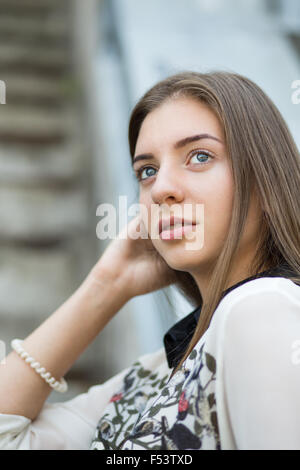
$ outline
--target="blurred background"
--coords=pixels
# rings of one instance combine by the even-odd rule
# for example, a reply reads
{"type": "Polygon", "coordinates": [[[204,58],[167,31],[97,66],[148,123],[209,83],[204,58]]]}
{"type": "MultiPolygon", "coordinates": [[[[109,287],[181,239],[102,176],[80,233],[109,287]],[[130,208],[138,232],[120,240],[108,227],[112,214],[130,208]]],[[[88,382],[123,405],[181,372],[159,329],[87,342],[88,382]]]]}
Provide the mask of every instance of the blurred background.
{"type": "MultiPolygon", "coordinates": [[[[95,213],[100,203],[112,203],[118,210],[119,196],[128,196],[128,206],[138,201],[138,188],[131,169],[127,135],[130,112],[141,95],[156,82],[171,74],[186,70],[205,72],[220,69],[244,74],[263,88],[282,112],[299,147],[300,107],[292,103],[292,82],[300,79],[300,0],[0,0],[0,79],[6,82],[6,104],[1,106],[0,127],[0,338],[10,352],[10,340],[15,337],[24,338],[63,303],[77,288],[102,254],[109,241],[97,239],[96,228],[99,218],[95,213]]],[[[89,386],[107,379],[129,365],[140,355],[155,351],[163,346],[163,336],[169,327],[193,309],[180,295],[169,289],[170,305],[162,291],[135,298],[126,304],[82,355],[66,376],[70,386],[67,394],[50,394],[49,401],[65,400],[87,390],[89,386]]]]}

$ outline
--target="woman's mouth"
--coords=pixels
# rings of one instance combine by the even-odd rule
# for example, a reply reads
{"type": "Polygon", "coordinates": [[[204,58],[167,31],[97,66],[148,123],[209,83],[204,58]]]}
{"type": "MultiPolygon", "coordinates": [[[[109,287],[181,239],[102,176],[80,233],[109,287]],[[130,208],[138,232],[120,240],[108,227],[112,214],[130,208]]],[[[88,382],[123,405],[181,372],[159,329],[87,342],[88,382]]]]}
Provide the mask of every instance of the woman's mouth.
{"type": "Polygon", "coordinates": [[[168,228],[166,228],[160,232],[160,238],[163,240],[168,240],[181,239],[183,238],[185,234],[195,231],[196,224],[189,224],[191,225],[186,224],[184,225],[180,224],[176,224],[168,228]]]}

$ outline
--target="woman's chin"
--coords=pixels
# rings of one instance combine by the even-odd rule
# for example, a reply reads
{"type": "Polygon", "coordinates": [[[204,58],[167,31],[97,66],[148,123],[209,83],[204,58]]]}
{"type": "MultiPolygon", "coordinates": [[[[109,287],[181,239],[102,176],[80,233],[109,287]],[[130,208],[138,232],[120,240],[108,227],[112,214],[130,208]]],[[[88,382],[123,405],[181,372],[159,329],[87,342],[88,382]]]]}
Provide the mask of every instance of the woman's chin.
{"type": "Polygon", "coordinates": [[[198,256],[194,254],[187,255],[186,253],[177,253],[175,256],[175,253],[169,254],[171,253],[165,254],[167,253],[161,254],[161,255],[169,266],[171,268],[175,270],[190,272],[197,270],[202,263],[201,262],[202,256],[198,256]]]}
{"type": "Polygon", "coordinates": [[[155,240],[151,240],[156,250],[169,266],[171,268],[176,270],[185,271],[197,271],[201,265],[207,261],[207,251],[202,247],[197,249],[193,244],[189,245],[186,240],[181,240],[180,242],[172,241],[167,243],[155,240]]]}

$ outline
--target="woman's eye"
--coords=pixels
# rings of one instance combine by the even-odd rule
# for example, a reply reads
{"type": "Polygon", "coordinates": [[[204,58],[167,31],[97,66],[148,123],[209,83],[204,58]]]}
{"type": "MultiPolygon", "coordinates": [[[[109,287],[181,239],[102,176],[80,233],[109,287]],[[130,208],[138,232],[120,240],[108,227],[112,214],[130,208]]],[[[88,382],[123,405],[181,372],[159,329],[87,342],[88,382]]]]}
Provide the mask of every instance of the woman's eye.
{"type": "Polygon", "coordinates": [[[206,160],[209,158],[209,159],[213,158],[207,153],[202,151],[196,151],[192,156],[190,160],[191,163],[200,163],[205,164],[210,162],[206,160]],[[192,161],[193,158],[195,158],[195,161],[193,162],[192,161]]]}
{"type": "Polygon", "coordinates": [[[137,174],[138,180],[142,180],[146,179],[154,174],[155,170],[153,167],[147,166],[145,167],[143,167],[137,170],[137,174]]]}
{"type": "MultiPolygon", "coordinates": [[[[189,161],[189,162],[203,165],[211,162],[209,161],[213,158],[208,152],[204,151],[194,151],[189,161]],[[193,162],[192,159],[196,159],[193,162]]],[[[155,174],[156,170],[156,169],[150,166],[144,166],[137,170],[136,169],[136,174],[138,181],[146,180],[147,179],[155,174]]]]}

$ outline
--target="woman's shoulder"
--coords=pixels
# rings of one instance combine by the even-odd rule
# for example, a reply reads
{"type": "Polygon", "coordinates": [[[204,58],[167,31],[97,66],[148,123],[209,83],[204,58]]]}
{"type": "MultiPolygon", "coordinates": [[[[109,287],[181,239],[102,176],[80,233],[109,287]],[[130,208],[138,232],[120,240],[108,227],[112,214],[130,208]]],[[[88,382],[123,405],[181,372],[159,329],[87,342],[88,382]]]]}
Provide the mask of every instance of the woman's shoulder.
{"type": "Polygon", "coordinates": [[[299,322],[300,318],[300,286],[291,280],[285,277],[264,277],[251,280],[239,286],[227,293],[220,301],[214,313],[210,326],[210,330],[214,340],[221,344],[226,326],[229,322],[231,327],[239,330],[239,334],[243,333],[249,336],[250,332],[249,328],[257,322],[257,328],[265,326],[267,329],[271,322],[273,328],[281,322],[281,317],[284,322],[289,322],[290,317],[287,312],[291,312],[299,322]]]}
{"type": "Polygon", "coordinates": [[[219,305],[222,310],[227,309],[241,301],[256,297],[257,301],[261,298],[271,297],[273,293],[275,298],[282,297],[287,297],[297,302],[300,302],[300,286],[290,279],[286,277],[278,276],[280,277],[263,277],[251,280],[230,291],[221,301],[219,305]]]}
{"type": "MultiPolygon", "coordinates": [[[[247,284],[240,286],[236,292],[231,292],[231,300],[228,295],[226,307],[219,311],[218,334],[215,342],[218,353],[219,386],[218,391],[218,398],[225,412],[222,417],[226,431],[230,437],[232,428],[238,448],[291,448],[299,445],[299,407],[298,403],[300,342],[300,286],[285,277],[266,278],[254,279],[247,284]],[[274,427],[274,418],[277,410],[284,410],[279,419],[279,425],[274,427]]],[[[228,440],[230,446],[232,441],[228,440]]]]}

